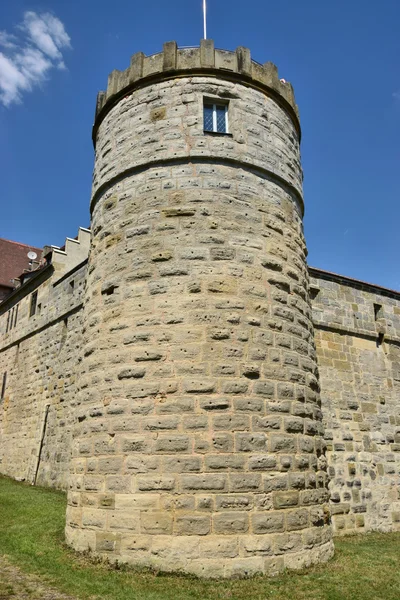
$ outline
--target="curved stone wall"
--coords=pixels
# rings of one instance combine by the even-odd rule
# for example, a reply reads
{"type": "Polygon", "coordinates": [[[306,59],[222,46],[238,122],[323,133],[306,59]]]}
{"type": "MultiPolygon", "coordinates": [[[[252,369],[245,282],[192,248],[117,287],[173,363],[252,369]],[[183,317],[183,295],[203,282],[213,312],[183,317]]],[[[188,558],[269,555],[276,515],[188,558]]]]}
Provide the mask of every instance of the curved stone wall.
{"type": "Polygon", "coordinates": [[[301,172],[297,129],[291,115],[267,93],[246,84],[198,75],[154,82],[135,91],[107,110],[96,126],[96,162],[92,203],[93,242],[89,262],[85,311],[84,349],[67,518],[67,541],[78,550],[89,549],[115,560],[214,577],[278,572],[286,567],[296,568],[328,559],[333,553],[329,521],[318,379],[309,300],[302,221],[301,172]],[[203,133],[203,97],[229,100],[230,136],[203,133]]]}
{"type": "Polygon", "coordinates": [[[94,172],[92,206],[109,182],[117,183],[121,177],[129,175],[130,171],[151,166],[164,166],[166,161],[185,161],[189,159],[208,159],[240,162],[245,167],[255,167],[292,187],[297,196],[297,200],[302,206],[302,173],[299,151],[299,135],[290,116],[270,97],[260,90],[229,81],[216,81],[215,77],[199,76],[171,79],[141,88],[125,97],[104,116],[97,129],[96,142],[96,160],[94,172]],[[230,136],[217,137],[203,134],[203,98],[229,101],[229,122],[230,136]]]}

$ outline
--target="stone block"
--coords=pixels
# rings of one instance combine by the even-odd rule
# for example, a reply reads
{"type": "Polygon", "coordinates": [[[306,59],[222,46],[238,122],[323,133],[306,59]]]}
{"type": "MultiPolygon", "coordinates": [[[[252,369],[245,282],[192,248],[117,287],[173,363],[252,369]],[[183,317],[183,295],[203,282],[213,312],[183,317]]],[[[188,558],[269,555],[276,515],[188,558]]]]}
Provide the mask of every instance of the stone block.
{"type": "Polygon", "coordinates": [[[222,490],[226,489],[227,481],[227,476],[219,474],[208,474],[204,475],[182,475],[181,480],[181,485],[183,490],[194,491],[215,491],[222,490]]]}
{"type": "Polygon", "coordinates": [[[206,39],[202,39],[200,46],[200,58],[202,67],[214,67],[215,63],[215,55],[214,44],[213,40],[206,39]]]}
{"type": "Polygon", "coordinates": [[[176,68],[177,56],[177,45],[175,41],[164,43],[163,50],[163,71],[172,70],[176,68]]]}
{"type": "Polygon", "coordinates": [[[274,452],[292,454],[296,453],[297,447],[297,439],[293,436],[289,436],[274,434],[269,434],[269,447],[271,452],[274,452]]]}
{"type": "Polygon", "coordinates": [[[278,492],[274,492],[273,498],[274,508],[279,509],[286,508],[296,506],[299,504],[299,492],[295,491],[280,491],[278,492]]]}
{"type": "Polygon", "coordinates": [[[231,534],[244,533],[248,531],[249,527],[249,515],[244,512],[224,512],[213,517],[213,529],[216,534],[231,534]]]}
{"type": "Polygon", "coordinates": [[[133,532],[139,533],[140,529],[140,514],[138,510],[136,513],[130,511],[126,511],[122,512],[119,511],[117,512],[110,513],[108,520],[108,528],[111,530],[119,530],[117,531],[125,530],[133,532]]]}
{"type": "Polygon", "coordinates": [[[307,509],[298,509],[300,510],[288,511],[286,515],[286,527],[287,531],[303,529],[307,528],[309,523],[309,513],[307,509]]]}
{"type": "Polygon", "coordinates": [[[268,512],[261,512],[259,513],[253,513],[251,519],[253,532],[258,535],[261,534],[272,533],[284,531],[284,513],[268,512]]]}
{"type": "Polygon", "coordinates": [[[168,491],[174,489],[175,483],[175,478],[170,476],[164,475],[166,476],[156,475],[143,476],[137,478],[137,486],[138,490],[143,491],[150,491],[163,490],[168,491]]]}
{"type": "Polygon", "coordinates": [[[254,490],[260,490],[261,486],[262,479],[260,474],[249,474],[245,473],[239,474],[235,474],[231,473],[229,477],[229,492],[240,492],[254,490]]]}
{"type": "Polygon", "coordinates": [[[168,535],[172,534],[173,526],[173,520],[172,516],[165,512],[157,511],[153,511],[151,512],[142,512],[140,516],[140,529],[141,533],[153,535],[168,535]]]}
{"type": "Polygon", "coordinates": [[[101,552],[114,552],[118,548],[119,544],[120,537],[118,533],[104,532],[96,532],[96,551],[101,552]]]}
{"type": "Polygon", "coordinates": [[[186,515],[184,516],[177,516],[176,521],[176,534],[179,535],[202,535],[200,536],[206,535],[210,532],[211,526],[211,518],[207,516],[199,515],[186,515]]]}
{"type": "Polygon", "coordinates": [[[174,453],[175,452],[184,452],[188,451],[190,441],[188,436],[178,435],[170,435],[157,438],[155,445],[155,451],[158,452],[174,453]]]}

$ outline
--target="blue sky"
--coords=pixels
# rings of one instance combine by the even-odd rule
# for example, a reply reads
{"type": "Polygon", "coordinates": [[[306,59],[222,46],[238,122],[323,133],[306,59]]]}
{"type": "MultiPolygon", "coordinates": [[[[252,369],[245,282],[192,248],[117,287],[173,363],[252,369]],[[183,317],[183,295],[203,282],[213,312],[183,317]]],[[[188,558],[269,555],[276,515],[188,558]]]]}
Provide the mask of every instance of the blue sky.
{"type": "MultiPolygon", "coordinates": [[[[399,252],[400,174],[400,3],[396,0],[339,0],[323,2],[315,0],[271,2],[264,0],[208,0],[208,34],[219,48],[234,49],[238,44],[250,47],[253,57],[260,62],[273,61],[278,65],[280,75],[293,83],[300,110],[303,133],[302,149],[306,213],[305,227],[311,265],[400,290],[399,252]]],[[[0,3],[0,133],[1,203],[0,236],[34,245],[63,244],[66,236],[75,236],[79,225],[87,226],[93,156],[91,133],[97,91],[105,88],[109,71],[128,67],[131,54],[140,51],[150,54],[161,50],[163,42],[175,39],[179,45],[197,45],[202,35],[202,0],[153,0],[149,2],[130,0],[31,0],[4,1],[0,3]]]]}

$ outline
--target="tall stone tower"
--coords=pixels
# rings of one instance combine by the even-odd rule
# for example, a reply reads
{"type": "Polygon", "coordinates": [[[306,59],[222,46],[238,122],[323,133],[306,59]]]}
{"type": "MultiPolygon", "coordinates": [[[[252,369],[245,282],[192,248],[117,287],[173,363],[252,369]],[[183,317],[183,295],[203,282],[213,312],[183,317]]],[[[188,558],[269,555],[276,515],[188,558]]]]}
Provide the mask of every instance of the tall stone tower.
{"type": "Polygon", "coordinates": [[[163,52],[152,56],[134,55],[128,70],[110,74],[107,91],[99,94],[93,135],[96,153],[91,211],[93,236],[89,264],[85,305],[84,347],[66,529],[68,542],[79,551],[88,548],[113,560],[213,577],[277,572],[327,560],[333,552],[329,520],[318,379],[309,300],[303,224],[302,174],[299,151],[300,125],[291,85],[279,79],[275,65],[252,62],[249,50],[241,47],[234,52],[216,50],[209,39],[198,48],[178,49],[175,42],[165,43],[163,52]]]}

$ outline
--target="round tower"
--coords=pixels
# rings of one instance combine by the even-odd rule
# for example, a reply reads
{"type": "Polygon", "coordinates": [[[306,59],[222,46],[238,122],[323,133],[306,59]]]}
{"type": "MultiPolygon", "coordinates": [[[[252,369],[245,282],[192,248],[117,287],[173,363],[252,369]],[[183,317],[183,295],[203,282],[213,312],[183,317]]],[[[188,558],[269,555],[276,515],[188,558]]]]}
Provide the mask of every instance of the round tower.
{"type": "Polygon", "coordinates": [[[274,574],[285,568],[298,568],[329,559],[333,553],[329,513],[317,369],[308,288],[308,276],[302,224],[303,209],[299,119],[291,85],[279,79],[275,65],[251,60],[249,49],[240,47],[234,52],[215,49],[212,40],[202,40],[200,48],[178,49],[175,42],[166,43],[162,53],[146,57],[141,53],[133,55],[129,69],[110,73],[107,91],[99,93],[93,135],[96,154],[91,204],[92,236],[84,311],[84,344],[66,527],[67,541],[78,550],[89,549],[112,560],[211,577],[227,577],[261,573],[274,574]]]}

